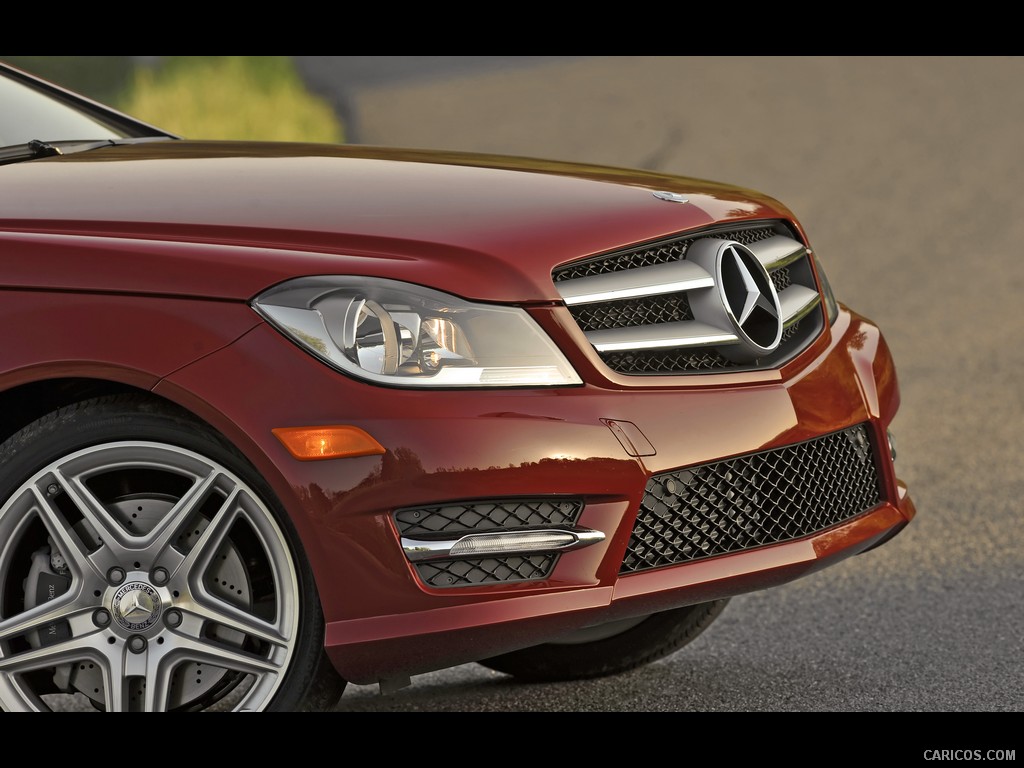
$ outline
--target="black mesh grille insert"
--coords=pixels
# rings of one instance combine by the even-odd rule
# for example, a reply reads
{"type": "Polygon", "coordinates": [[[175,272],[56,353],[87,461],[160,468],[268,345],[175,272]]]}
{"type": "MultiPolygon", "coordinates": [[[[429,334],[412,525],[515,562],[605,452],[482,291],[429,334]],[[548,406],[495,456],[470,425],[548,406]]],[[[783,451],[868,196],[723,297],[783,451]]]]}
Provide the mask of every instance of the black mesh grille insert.
{"type": "Polygon", "coordinates": [[[686,251],[691,243],[704,237],[727,238],[746,245],[769,238],[780,233],[774,226],[761,226],[759,227],[708,231],[592,258],[562,267],[553,272],[553,280],[557,282],[675,261],[684,259],[686,251]]]}
{"type": "Polygon", "coordinates": [[[470,560],[456,560],[434,561],[416,564],[417,573],[423,582],[430,586],[440,588],[466,586],[499,582],[529,581],[546,578],[550,573],[557,559],[556,554],[541,554],[528,556],[516,556],[470,560]]]}
{"type": "Polygon", "coordinates": [[[698,372],[705,372],[719,369],[740,368],[741,366],[725,358],[714,350],[695,351],[691,350],[639,350],[635,351],[609,352],[601,355],[605,362],[611,369],[623,374],[664,374],[698,372]]]}
{"type": "MultiPolygon", "coordinates": [[[[461,533],[549,526],[570,526],[575,524],[584,506],[580,499],[535,498],[531,499],[512,499],[480,500],[403,509],[394,512],[394,520],[402,536],[424,539],[450,539],[461,533]]],[[[471,586],[491,583],[540,580],[548,577],[560,556],[556,553],[542,553],[532,555],[436,560],[414,563],[418,576],[428,586],[442,588],[471,586]]]]}
{"type": "Polygon", "coordinates": [[[685,294],[669,294],[622,301],[613,301],[582,305],[572,309],[574,318],[583,331],[597,330],[689,320],[693,320],[693,314],[685,294]]]}
{"type": "Polygon", "coordinates": [[[801,538],[845,521],[876,506],[880,500],[879,484],[866,425],[860,425],[794,445],[658,475],[649,479],[620,572],[624,574],[691,561],[801,538]]]}
{"type": "Polygon", "coordinates": [[[771,272],[770,276],[777,292],[781,292],[792,284],[791,276],[788,267],[782,267],[771,272]]]}
{"type": "Polygon", "coordinates": [[[583,507],[582,501],[574,499],[563,500],[541,499],[504,499],[466,502],[397,510],[393,516],[401,534],[405,536],[520,527],[526,526],[571,525],[575,523],[583,507]]]}

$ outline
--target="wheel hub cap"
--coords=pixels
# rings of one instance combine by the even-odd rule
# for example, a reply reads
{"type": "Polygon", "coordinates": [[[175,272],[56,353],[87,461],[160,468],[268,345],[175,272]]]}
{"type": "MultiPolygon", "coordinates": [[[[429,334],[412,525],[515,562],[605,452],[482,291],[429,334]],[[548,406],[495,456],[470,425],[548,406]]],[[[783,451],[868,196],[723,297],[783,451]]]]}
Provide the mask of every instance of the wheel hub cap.
{"type": "Polygon", "coordinates": [[[162,611],[162,606],[160,597],[155,588],[144,582],[134,581],[123,585],[116,591],[112,601],[112,613],[119,625],[126,630],[133,632],[138,632],[146,630],[156,622],[162,611]]]}

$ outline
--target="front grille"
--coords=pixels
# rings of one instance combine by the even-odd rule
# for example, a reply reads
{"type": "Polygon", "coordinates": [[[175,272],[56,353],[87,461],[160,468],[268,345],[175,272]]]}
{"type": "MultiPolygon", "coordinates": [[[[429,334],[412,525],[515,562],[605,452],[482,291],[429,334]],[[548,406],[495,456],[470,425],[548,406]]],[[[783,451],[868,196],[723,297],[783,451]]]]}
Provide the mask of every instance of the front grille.
{"type": "MultiPolygon", "coordinates": [[[[401,535],[424,539],[449,539],[462,533],[505,530],[531,527],[570,526],[575,524],[583,509],[583,503],[580,499],[526,498],[470,501],[403,509],[394,512],[394,520],[401,535]]],[[[542,553],[526,556],[515,556],[434,560],[414,563],[417,574],[426,585],[439,588],[471,586],[490,583],[540,580],[548,577],[560,556],[556,553],[542,553]]]]}
{"type": "Polygon", "coordinates": [[[675,294],[666,296],[648,297],[632,300],[603,302],[579,306],[573,313],[574,318],[582,330],[586,331],[690,320],[694,319],[693,314],[685,295],[675,294]]]}
{"type": "MultiPolygon", "coordinates": [[[[658,351],[639,350],[627,352],[609,352],[602,356],[606,364],[615,371],[626,374],[672,374],[701,373],[735,370],[739,365],[713,350],[688,352],[684,350],[658,351]]],[[[783,331],[781,345],[800,334],[800,325],[799,321],[783,331]]]]}
{"type": "Polygon", "coordinates": [[[794,445],[657,475],[649,478],[620,572],[626,574],[742,551],[812,535],[850,519],[876,506],[880,501],[879,482],[866,425],[862,424],[794,445]]]}
{"type": "Polygon", "coordinates": [[[789,230],[774,225],[711,230],[700,233],[678,237],[665,241],[636,247],[580,261],[555,270],[553,277],[556,283],[564,281],[681,260],[685,258],[686,250],[696,240],[705,237],[727,237],[747,246],[779,234],[790,234],[789,230]]]}
{"type": "Polygon", "coordinates": [[[820,300],[807,251],[787,225],[778,221],[711,228],[588,258],[556,269],[552,276],[574,319],[610,370],[627,375],[672,375],[765,369],[780,366],[809,344],[823,328],[822,310],[813,305],[820,300]],[[767,271],[781,302],[793,313],[784,317],[782,340],[773,352],[747,348],[726,314],[713,309],[723,304],[694,304],[693,299],[719,291],[713,269],[702,271],[701,257],[688,258],[694,242],[711,238],[739,243],[750,250],[767,271]],[[679,278],[673,264],[679,264],[689,278],[679,278]],[[693,274],[707,279],[694,282],[693,274]],[[663,273],[668,268],[674,276],[663,273]]]}
{"type": "Polygon", "coordinates": [[[736,364],[714,351],[687,352],[674,350],[669,352],[640,350],[628,352],[610,352],[603,355],[604,362],[615,371],[626,374],[665,374],[698,373],[735,368],[736,364]]]}

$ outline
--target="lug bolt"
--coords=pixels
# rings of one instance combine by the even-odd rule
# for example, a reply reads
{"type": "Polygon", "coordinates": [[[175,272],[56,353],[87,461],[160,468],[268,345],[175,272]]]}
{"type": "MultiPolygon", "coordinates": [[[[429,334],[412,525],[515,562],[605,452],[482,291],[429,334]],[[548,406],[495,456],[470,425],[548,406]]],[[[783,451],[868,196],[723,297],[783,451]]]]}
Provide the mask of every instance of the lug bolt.
{"type": "Polygon", "coordinates": [[[60,487],[55,483],[52,483],[47,486],[47,492],[50,496],[54,496],[60,491],[60,487]]]}
{"type": "Polygon", "coordinates": [[[139,635],[135,635],[128,639],[128,646],[130,651],[137,654],[141,653],[146,649],[147,643],[146,639],[139,635]]]}
{"type": "Polygon", "coordinates": [[[92,618],[95,625],[101,628],[108,626],[111,621],[111,614],[105,609],[100,608],[95,611],[92,618]]]}
{"type": "Polygon", "coordinates": [[[164,620],[166,625],[171,628],[175,628],[181,625],[183,617],[180,611],[176,609],[169,609],[164,615],[164,620]]]}
{"type": "Polygon", "coordinates": [[[126,577],[126,572],[122,568],[114,566],[108,572],[107,577],[111,584],[116,586],[124,581],[126,577]]]}
{"type": "Polygon", "coordinates": [[[164,567],[156,567],[151,574],[151,579],[154,584],[159,586],[165,584],[169,578],[169,573],[164,567]]]}

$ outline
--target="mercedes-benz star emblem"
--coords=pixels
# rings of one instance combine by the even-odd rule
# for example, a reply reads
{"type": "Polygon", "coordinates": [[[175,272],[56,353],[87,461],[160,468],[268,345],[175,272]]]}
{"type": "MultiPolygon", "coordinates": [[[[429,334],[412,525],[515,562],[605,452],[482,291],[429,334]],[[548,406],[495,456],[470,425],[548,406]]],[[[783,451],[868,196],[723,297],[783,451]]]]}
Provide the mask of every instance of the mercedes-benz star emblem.
{"type": "Polygon", "coordinates": [[[679,193],[667,191],[653,191],[652,193],[655,198],[668,202],[683,203],[689,202],[687,197],[679,193]]]}
{"type": "Polygon", "coordinates": [[[115,594],[112,603],[113,613],[120,625],[130,631],[140,631],[146,629],[155,623],[161,612],[161,603],[159,595],[152,586],[144,582],[131,582],[121,586],[115,594]]]}
{"type": "Polygon", "coordinates": [[[702,238],[694,242],[687,251],[687,259],[697,263],[713,276],[717,290],[709,287],[705,293],[691,292],[691,306],[696,320],[716,328],[728,331],[736,336],[736,342],[718,347],[721,354],[738,362],[748,362],[770,354],[778,348],[782,335],[782,313],[778,294],[765,268],[750,250],[736,241],[714,238],[702,238]]]}
{"type": "Polygon", "coordinates": [[[765,269],[748,250],[734,243],[723,250],[719,257],[720,288],[723,302],[747,341],[766,351],[770,351],[777,347],[781,333],[780,310],[777,295],[765,269]]]}

